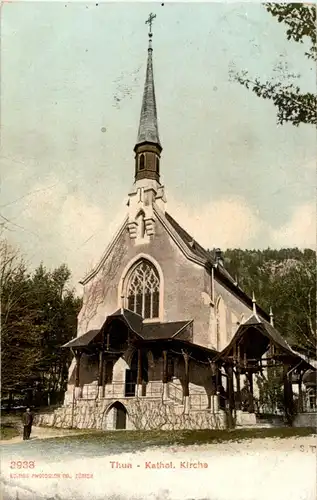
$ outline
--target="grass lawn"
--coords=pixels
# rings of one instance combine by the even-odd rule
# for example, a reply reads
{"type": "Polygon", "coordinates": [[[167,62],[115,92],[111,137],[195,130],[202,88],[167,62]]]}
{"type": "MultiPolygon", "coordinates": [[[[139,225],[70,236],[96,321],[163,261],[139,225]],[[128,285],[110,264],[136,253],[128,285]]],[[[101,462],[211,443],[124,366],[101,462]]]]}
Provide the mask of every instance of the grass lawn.
{"type": "Polygon", "coordinates": [[[1,415],[1,425],[0,427],[1,431],[0,438],[3,440],[7,440],[22,434],[22,413],[7,414],[3,412],[1,415]]]}
{"type": "MultiPolygon", "coordinates": [[[[179,445],[183,446],[199,444],[218,443],[232,441],[241,442],[239,441],[257,438],[277,438],[300,437],[308,436],[316,433],[315,428],[264,428],[262,429],[241,429],[229,431],[227,430],[190,430],[168,431],[112,431],[104,432],[93,430],[86,430],[79,434],[53,438],[57,442],[68,444],[74,443],[81,444],[85,443],[93,445],[94,444],[108,447],[119,445],[123,452],[132,449],[139,450],[154,446],[168,446],[179,445]]],[[[46,441],[50,441],[49,437],[46,441]]]]}
{"type": "Polygon", "coordinates": [[[14,424],[6,423],[1,423],[1,430],[0,437],[3,441],[4,440],[10,439],[17,436],[21,434],[20,430],[14,424]]]}

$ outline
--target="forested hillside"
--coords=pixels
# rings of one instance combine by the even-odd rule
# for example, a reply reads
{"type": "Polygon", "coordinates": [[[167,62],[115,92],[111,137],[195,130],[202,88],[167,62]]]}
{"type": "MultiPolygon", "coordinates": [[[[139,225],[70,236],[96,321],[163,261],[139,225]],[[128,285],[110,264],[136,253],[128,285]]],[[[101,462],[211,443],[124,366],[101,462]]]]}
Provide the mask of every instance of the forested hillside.
{"type": "Polygon", "coordinates": [[[258,304],[267,311],[272,307],[275,325],[291,344],[311,355],[316,357],[316,259],[315,252],[310,249],[300,250],[296,248],[289,248],[277,250],[269,248],[265,250],[251,250],[229,249],[224,252],[224,264],[233,277],[237,279],[240,287],[250,295],[254,291],[258,304]]]}

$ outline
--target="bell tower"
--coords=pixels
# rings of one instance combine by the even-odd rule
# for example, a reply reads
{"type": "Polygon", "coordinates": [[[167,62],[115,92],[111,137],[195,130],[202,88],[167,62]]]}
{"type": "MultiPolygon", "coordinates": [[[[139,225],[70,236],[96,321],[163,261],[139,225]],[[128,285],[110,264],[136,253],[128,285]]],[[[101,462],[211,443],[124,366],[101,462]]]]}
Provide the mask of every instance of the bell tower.
{"type": "Polygon", "coordinates": [[[158,130],[157,115],[155,92],[153,71],[152,46],[152,25],[153,19],[157,16],[150,14],[148,20],[145,22],[149,24],[149,39],[148,54],[145,83],[141,111],[137,141],[134,149],[135,155],[135,181],[146,179],[152,179],[159,182],[160,176],[160,159],[162,148],[160,142],[158,130]]]}
{"type": "Polygon", "coordinates": [[[145,82],[141,110],[138,132],[136,144],[134,148],[135,158],[135,168],[133,189],[129,196],[129,225],[130,237],[139,239],[138,235],[143,234],[142,240],[146,241],[148,237],[154,235],[155,229],[155,220],[153,212],[153,203],[156,203],[161,210],[165,211],[165,199],[164,188],[160,182],[160,164],[162,148],[159,137],[153,69],[152,28],[153,19],[157,16],[151,13],[146,22],[149,26],[149,40],[145,82]],[[139,231],[138,227],[140,218],[140,214],[142,214],[142,222],[145,226],[145,231],[139,231]]]}

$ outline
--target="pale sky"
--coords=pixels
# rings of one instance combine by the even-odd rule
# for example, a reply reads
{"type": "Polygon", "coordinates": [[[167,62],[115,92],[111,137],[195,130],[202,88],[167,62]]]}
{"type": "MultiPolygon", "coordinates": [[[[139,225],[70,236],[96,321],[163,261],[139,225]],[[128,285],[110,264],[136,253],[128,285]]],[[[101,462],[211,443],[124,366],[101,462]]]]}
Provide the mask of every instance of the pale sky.
{"type": "Polygon", "coordinates": [[[77,282],[100,257],[125,214],[127,195],[133,183],[134,163],[133,149],[136,139],[143,89],[147,51],[147,29],[145,21],[150,11],[157,14],[153,27],[154,71],[161,143],[163,147],[161,165],[162,179],[167,191],[167,210],[205,247],[277,248],[286,246],[315,247],[315,200],[316,132],[312,126],[277,125],[275,109],[271,102],[260,99],[237,83],[229,80],[230,69],[248,70],[251,76],[282,78],[281,66],[298,75],[296,82],[304,90],[316,92],[316,71],[312,62],[304,57],[305,46],[286,40],[285,29],[259,4],[233,3],[176,4],[168,3],[91,3],[7,2],[2,5],[1,48],[1,214],[15,223],[5,235],[20,246],[32,265],[42,262],[49,267],[67,262],[77,282]]]}

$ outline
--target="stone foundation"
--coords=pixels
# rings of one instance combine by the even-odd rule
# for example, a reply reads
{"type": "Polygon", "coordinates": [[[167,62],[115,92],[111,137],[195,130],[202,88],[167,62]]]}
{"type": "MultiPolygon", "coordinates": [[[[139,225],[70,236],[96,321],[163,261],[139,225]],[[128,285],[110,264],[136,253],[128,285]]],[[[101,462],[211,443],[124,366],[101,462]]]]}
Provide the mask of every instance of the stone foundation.
{"type": "Polygon", "coordinates": [[[255,413],[244,412],[240,410],[236,410],[236,425],[239,426],[243,427],[252,426],[256,425],[257,422],[255,413]]]}
{"type": "Polygon", "coordinates": [[[221,411],[213,412],[211,409],[199,410],[185,408],[184,405],[178,405],[171,401],[164,401],[156,399],[144,398],[120,398],[122,399],[80,400],[75,401],[73,405],[69,404],[58,409],[52,414],[43,414],[36,417],[36,425],[51,426],[63,428],[70,428],[112,430],[116,430],[116,413],[118,405],[122,404],[126,412],[125,423],[125,429],[130,430],[170,430],[193,429],[223,429],[226,425],[225,414],[221,411]]]}
{"type": "Polygon", "coordinates": [[[295,427],[311,427],[316,429],[317,425],[317,413],[315,412],[309,412],[305,413],[300,413],[296,415],[293,425],[295,427]]]}

